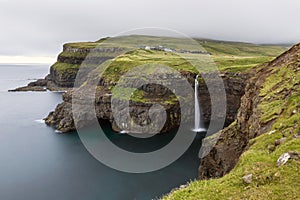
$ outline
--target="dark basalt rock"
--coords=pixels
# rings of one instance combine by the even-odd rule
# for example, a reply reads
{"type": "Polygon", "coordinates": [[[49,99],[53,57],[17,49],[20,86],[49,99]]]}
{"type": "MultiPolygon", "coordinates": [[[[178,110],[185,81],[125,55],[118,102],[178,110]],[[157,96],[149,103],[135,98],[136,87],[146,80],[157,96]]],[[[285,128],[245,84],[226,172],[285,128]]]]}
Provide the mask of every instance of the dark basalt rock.
{"type": "Polygon", "coordinates": [[[30,83],[26,86],[17,88],[12,90],[9,90],[9,92],[19,92],[32,91],[36,91],[38,92],[43,91],[47,91],[47,82],[49,82],[45,79],[37,79],[39,80],[30,83]]]}
{"type": "MultiPolygon", "coordinates": [[[[226,125],[232,123],[236,117],[237,112],[240,104],[240,99],[244,92],[246,80],[250,77],[248,75],[244,74],[224,73],[223,79],[227,96],[227,104],[226,125]]],[[[53,113],[52,111],[46,119],[47,124],[55,127],[62,132],[67,132],[71,130],[75,130],[75,126],[72,120],[72,90],[63,95],[64,102],[57,107],[53,113]]],[[[111,106],[111,91],[104,88],[109,88],[110,85],[104,81],[100,81],[98,85],[105,89],[96,92],[95,105],[96,113],[99,120],[110,120],[112,127],[115,131],[120,131],[123,129],[116,125],[111,106]]],[[[167,120],[161,132],[166,132],[178,127],[181,120],[184,122],[191,119],[182,119],[181,117],[180,109],[184,110],[186,112],[186,116],[194,117],[194,102],[190,105],[184,106],[184,109],[177,103],[172,102],[163,104],[167,114],[167,120]]],[[[149,122],[149,109],[152,104],[140,102],[130,102],[130,114],[135,123],[141,125],[145,125],[145,123],[149,122]]],[[[141,88],[146,94],[145,98],[154,102],[161,103],[165,97],[172,93],[159,85],[145,85],[141,88]]],[[[211,114],[209,93],[204,82],[200,84],[199,91],[199,98],[201,102],[202,111],[204,122],[209,124],[211,114]]],[[[193,85],[195,74],[185,72],[182,78],[185,78],[191,81],[193,85]]],[[[85,122],[88,126],[88,121],[82,122],[83,126],[85,122]]],[[[84,115],[82,121],[86,120],[84,115]]],[[[179,85],[177,89],[181,89],[179,85]]]]}
{"type": "Polygon", "coordinates": [[[23,86],[25,87],[20,87],[15,89],[9,90],[7,91],[12,92],[26,92],[30,91],[39,92],[44,92],[48,90],[44,87],[38,86],[23,86]]]}

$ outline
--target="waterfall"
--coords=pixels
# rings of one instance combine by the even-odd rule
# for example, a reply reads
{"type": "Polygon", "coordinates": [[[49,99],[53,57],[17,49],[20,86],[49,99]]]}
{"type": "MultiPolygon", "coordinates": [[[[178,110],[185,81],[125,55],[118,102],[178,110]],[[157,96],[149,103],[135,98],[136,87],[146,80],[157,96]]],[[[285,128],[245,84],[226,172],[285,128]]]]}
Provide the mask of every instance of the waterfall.
{"type": "Polygon", "coordinates": [[[206,130],[203,125],[203,123],[201,119],[201,109],[199,104],[198,93],[199,84],[198,79],[199,75],[197,75],[195,79],[195,90],[194,95],[195,93],[195,106],[194,104],[195,112],[195,120],[194,129],[192,129],[196,132],[202,132],[206,131],[206,130]]]}

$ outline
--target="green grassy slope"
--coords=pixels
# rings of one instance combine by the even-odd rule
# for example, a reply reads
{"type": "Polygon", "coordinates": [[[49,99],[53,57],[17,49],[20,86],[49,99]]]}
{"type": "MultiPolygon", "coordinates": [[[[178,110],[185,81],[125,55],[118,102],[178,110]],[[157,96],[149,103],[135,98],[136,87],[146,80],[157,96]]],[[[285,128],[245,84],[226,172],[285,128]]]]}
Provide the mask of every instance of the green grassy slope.
{"type": "MultiPolygon", "coordinates": [[[[289,61],[282,59],[282,61],[269,66],[270,74],[266,79],[259,93],[261,100],[257,107],[261,113],[259,117],[261,124],[271,124],[270,130],[255,138],[250,141],[251,146],[241,157],[237,165],[230,173],[219,179],[206,180],[191,182],[184,188],[172,191],[168,196],[162,198],[166,200],[179,200],[184,199],[188,200],[211,199],[234,199],[238,200],[243,199],[263,200],[268,199],[300,199],[300,160],[294,159],[290,159],[285,165],[278,167],[276,163],[278,158],[283,154],[292,151],[300,152],[300,125],[299,127],[300,116],[300,44],[298,47],[298,55],[293,59],[289,61]],[[253,181],[249,184],[243,182],[242,177],[249,174],[253,174],[253,181]],[[275,147],[275,141],[283,138],[287,139],[280,145],[275,147]]],[[[236,124],[231,125],[236,127],[236,124]]]]}
{"type": "MultiPolygon", "coordinates": [[[[120,38],[112,38],[106,41],[104,47],[127,47],[133,44],[155,46],[161,45],[170,48],[175,48],[177,51],[182,49],[191,51],[200,49],[212,54],[211,57],[215,62],[221,71],[234,71],[234,72],[246,70],[264,62],[268,62],[287,49],[283,46],[271,46],[250,44],[246,43],[230,42],[224,42],[209,40],[204,40],[196,39],[197,42],[191,42],[190,40],[181,38],[158,37],[146,36],[124,36],[120,43],[120,38]]],[[[87,42],[68,43],[63,46],[79,49],[93,49],[106,40],[102,39],[95,42],[87,42]]],[[[77,59],[82,60],[87,56],[87,52],[63,52],[59,55],[74,61],[77,59]]],[[[52,67],[62,73],[69,67],[63,63],[59,62],[52,67]]],[[[161,52],[155,51],[148,51],[148,57],[152,59],[156,59],[155,56],[160,60],[161,52]]],[[[191,54],[190,56],[194,59],[201,55],[191,54]]],[[[101,56],[109,56],[109,53],[101,53],[101,56]]],[[[79,68],[80,64],[71,66],[74,68],[79,68]]],[[[142,52],[141,56],[145,56],[145,52],[142,52]]],[[[184,54],[178,54],[179,56],[184,54]]],[[[185,53],[184,56],[188,56],[185,53]]],[[[165,56],[164,58],[169,59],[165,56]]]]}

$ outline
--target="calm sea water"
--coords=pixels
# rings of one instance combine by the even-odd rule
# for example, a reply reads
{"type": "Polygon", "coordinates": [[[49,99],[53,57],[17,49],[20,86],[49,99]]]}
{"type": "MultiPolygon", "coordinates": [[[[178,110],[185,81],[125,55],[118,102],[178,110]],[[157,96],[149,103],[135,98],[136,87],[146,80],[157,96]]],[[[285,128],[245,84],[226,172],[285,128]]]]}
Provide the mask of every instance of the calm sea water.
{"type": "MultiPolygon", "coordinates": [[[[7,200],[21,200],[28,199],[33,200],[37,199],[50,200],[97,200],[101,199],[108,200],[152,199],[167,193],[172,189],[197,177],[197,170],[200,162],[197,156],[199,151],[201,138],[197,137],[194,143],[184,155],[173,164],[159,171],[143,174],[132,174],[120,172],[107,167],[96,160],[85,149],[76,133],[68,134],[57,134],[54,129],[38,121],[43,118],[61,102],[61,93],[43,92],[30,92],[10,93],[6,90],[22,86],[35,79],[44,77],[48,72],[48,66],[26,65],[0,65],[0,191],[0,199],[7,200]]],[[[171,139],[173,134],[164,135],[145,141],[138,141],[124,135],[117,135],[110,130],[108,126],[104,124],[107,133],[112,141],[125,149],[140,152],[143,148],[150,149],[154,146],[159,147],[171,139]]]]}

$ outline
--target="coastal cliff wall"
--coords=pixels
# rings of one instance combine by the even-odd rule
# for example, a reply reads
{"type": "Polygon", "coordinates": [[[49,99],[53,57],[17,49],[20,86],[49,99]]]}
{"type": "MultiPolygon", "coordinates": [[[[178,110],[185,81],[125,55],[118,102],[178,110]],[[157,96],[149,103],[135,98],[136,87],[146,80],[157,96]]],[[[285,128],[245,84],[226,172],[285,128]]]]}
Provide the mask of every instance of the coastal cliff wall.
{"type": "MultiPolygon", "coordinates": [[[[182,115],[181,112],[185,112],[185,116],[190,116],[192,119],[194,115],[194,102],[192,101],[190,105],[184,106],[180,106],[178,101],[170,101],[170,96],[173,93],[166,88],[159,85],[146,85],[142,88],[143,94],[143,99],[148,99],[149,101],[138,102],[130,101],[130,113],[133,120],[140,125],[145,125],[149,119],[149,109],[153,104],[154,102],[163,105],[167,114],[167,120],[161,132],[166,132],[178,127],[181,121],[188,121],[191,119],[182,119],[182,115]]],[[[242,74],[226,73],[222,75],[225,87],[227,102],[226,125],[232,123],[236,117],[237,112],[240,104],[240,99],[244,93],[245,83],[249,76],[250,75],[242,74]]],[[[72,115],[72,90],[62,95],[64,102],[57,106],[57,107],[53,113],[52,111],[46,119],[47,124],[55,127],[62,132],[67,132],[75,130],[75,126],[72,115]]],[[[105,81],[100,81],[99,86],[102,90],[97,90],[96,94],[95,103],[96,113],[99,120],[101,119],[108,120],[111,122],[113,130],[117,131],[121,131],[123,127],[118,127],[115,122],[114,115],[113,117],[111,104],[112,92],[108,88],[111,86],[105,81]]],[[[201,106],[204,123],[208,124],[210,122],[211,112],[211,106],[209,93],[204,82],[201,82],[199,88],[199,98],[201,102],[201,106]]],[[[183,78],[190,80],[190,83],[193,87],[195,74],[191,73],[185,73],[183,78]]],[[[119,116],[126,116],[121,113],[119,116]]],[[[181,86],[176,87],[180,90],[181,86]]],[[[116,119],[120,121],[122,119],[116,119]]]]}
{"type": "MultiPolygon", "coordinates": [[[[114,54],[122,50],[123,49],[112,47],[102,47],[96,48],[101,42],[89,42],[87,43],[75,43],[65,44],[63,47],[63,51],[58,56],[56,63],[50,67],[50,74],[46,78],[48,81],[48,88],[55,90],[55,88],[70,88],[74,86],[75,79],[79,69],[83,61],[87,64],[94,65],[98,65],[110,59],[114,58],[114,54]]],[[[90,68],[87,67],[83,73],[83,68],[81,68],[81,72],[82,76],[87,75],[94,68],[90,67],[90,68]]]]}
{"type": "MultiPolygon", "coordinates": [[[[241,105],[237,116],[237,120],[228,127],[221,131],[220,137],[217,143],[210,153],[201,160],[201,164],[199,168],[199,179],[205,179],[222,177],[233,169],[236,165],[240,157],[251,145],[251,139],[255,138],[271,130],[270,134],[279,132],[282,135],[277,142],[271,143],[264,148],[272,153],[281,142],[287,139],[299,129],[298,123],[293,123],[300,119],[296,115],[299,111],[299,102],[296,102],[299,94],[300,44],[298,44],[268,64],[262,65],[252,70],[252,78],[249,80],[245,89],[245,93],[241,100],[241,105]]],[[[204,146],[215,138],[211,137],[206,139],[203,143],[204,146]]]]}
{"type": "MultiPolygon", "coordinates": [[[[75,43],[64,45],[63,51],[58,57],[58,61],[50,68],[50,73],[47,77],[47,89],[54,90],[61,88],[68,91],[63,96],[64,102],[59,105],[46,119],[46,123],[63,132],[67,132],[75,130],[75,126],[72,114],[72,97],[73,91],[67,88],[73,87],[79,68],[83,61],[87,64],[94,65],[98,65],[113,58],[115,54],[123,49],[111,47],[93,49],[96,43],[89,43],[79,44],[75,43]]],[[[143,65],[149,56],[160,64],[174,67],[181,75],[181,79],[186,79],[189,83],[191,88],[194,88],[194,80],[197,73],[190,64],[181,58],[171,53],[159,52],[150,52],[143,50],[138,50],[127,53],[112,63],[107,72],[97,83],[97,88],[95,104],[97,117],[100,120],[109,120],[112,125],[113,130],[120,131],[125,127],[118,127],[115,122],[121,120],[114,117],[112,113],[111,102],[112,90],[116,85],[120,77],[129,69],[137,65],[143,65]]],[[[159,85],[146,85],[139,89],[133,100],[130,101],[130,114],[135,123],[143,127],[150,122],[149,115],[149,110],[153,103],[157,103],[162,105],[166,111],[166,123],[160,132],[166,132],[178,127],[181,121],[184,122],[190,121],[194,116],[194,103],[192,100],[188,106],[179,106],[178,99],[174,98],[173,93],[166,88],[159,85]],[[191,119],[183,119],[182,116],[189,116],[191,119]]],[[[227,102],[227,110],[225,124],[226,127],[235,120],[238,109],[240,105],[240,99],[244,92],[246,80],[249,78],[249,74],[238,72],[225,72],[220,74],[225,86],[227,102]]],[[[209,124],[211,116],[211,99],[206,85],[202,80],[198,91],[204,123],[209,124]]],[[[180,84],[175,84],[171,82],[166,82],[166,85],[173,85],[177,90],[186,91],[180,84]]],[[[81,67],[82,83],[84,83],[84,76],[90,73],[94,68],[87,68],[83,74],[81,67]]],[[[155,72],[157,76],[152,79],[157,80],[163,79],[167,74],[160,74],[155,72]]],[[[119,94],[120,99],[128,88],[121,88],[119,94]]],[[[168,78],[172,80],[178,79],[175,75],[170,74],[168,78]]],[[[150,75],[145,73],[144,78],[139,74],[139,81],[146,78],[150,75]]],[[[137,75],[134,76],[131,82],[136,82],[137,75]]],[[[126,120],[125,125],[132,122],[126,120]]],[[[191,93],[182,96],[194,95],[191,93]]],[[[85,82],[87,89],[89,84],[85,82]]]]}

